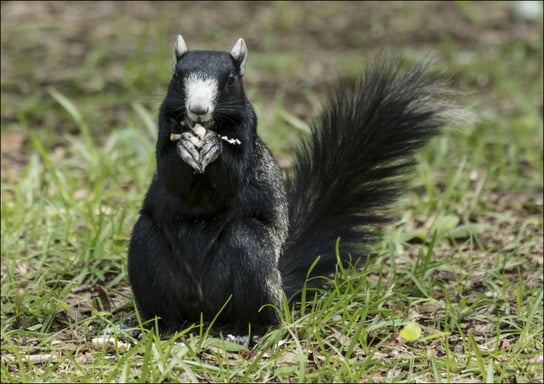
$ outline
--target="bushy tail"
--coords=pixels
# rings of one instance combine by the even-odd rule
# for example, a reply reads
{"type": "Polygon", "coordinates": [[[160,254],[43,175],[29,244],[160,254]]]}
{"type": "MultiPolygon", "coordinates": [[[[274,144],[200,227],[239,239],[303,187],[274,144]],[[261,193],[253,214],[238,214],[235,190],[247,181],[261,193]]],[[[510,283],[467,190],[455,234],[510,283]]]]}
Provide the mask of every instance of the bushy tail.
{"type": "MultiPolygon", "coordinates": [[[[379,224],[389,221],[387,207],[404,189],[409,176],[409,169],[414,163],[412,155],[434,136],[446,122],[452,111],[449,101],[454,94],[443,81],[429,75],[426,63],[414,66],[405,71],[401,70],[402,60],[386,60],[382,58],[367,68],[362,79],[341,81],[317,125],[312,126],[312,132],[297,151],[294,169],[287,177],[290,231],[284,252],[278,263],[288,298],[301,290],[310,267],[318,255],[320,259],[311,276],[325,276],[334,272],[337,264],[335,249],[337,239],[340,238],[340,252],[343,262],[350,262],[349,255],[356,259],[368,251],[368,245],[377,240],[379,224]]],[[[308,287],[320,284],[308,282],[308,287]]]]}

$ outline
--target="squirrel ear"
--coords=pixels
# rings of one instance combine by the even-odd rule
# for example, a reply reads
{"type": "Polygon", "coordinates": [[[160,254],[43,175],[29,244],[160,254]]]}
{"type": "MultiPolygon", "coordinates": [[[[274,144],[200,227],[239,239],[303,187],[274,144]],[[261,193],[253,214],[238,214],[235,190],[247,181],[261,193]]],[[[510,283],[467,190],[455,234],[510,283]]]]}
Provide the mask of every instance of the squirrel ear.
{"type": "Polygon", "coordinates": [[[240,74],[243,75],[248,52],[247,47],[243,39],[241,37],[236,43],[231,51],[231,55],[239,65],[240,70],[240,74]]]}
{"type": "Polygon", "coordinates": [[[177,62],[181,57],[184,53],[188,51],[186,44],[182,36],[178,35],[175,43],[173,49],[173,67],[174,71],[177,63],[177,62]]]}

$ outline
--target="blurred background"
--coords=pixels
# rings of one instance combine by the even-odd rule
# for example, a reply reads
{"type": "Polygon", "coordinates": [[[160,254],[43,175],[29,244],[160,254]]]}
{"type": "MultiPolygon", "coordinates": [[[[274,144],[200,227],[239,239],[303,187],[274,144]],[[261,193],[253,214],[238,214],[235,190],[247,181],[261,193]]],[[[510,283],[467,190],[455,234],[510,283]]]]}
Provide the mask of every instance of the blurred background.
{"type": "Polygon", "coordinates": [[[9,160],[18,160],[26,138],[24,134],[6,133],[20,130],[22,117],[49,150],[63,143],[62,133],[77,132],[78,128],[51,94],[56,90],[77,106],[94,136],[106,135],[113,130],[133,123],[143,128],[143,121],[129,121],[137,104],[155,116],[171,73],[171,47],[177,34],[182,33],[190,49],[230,50],[237,38],[243,37],[250,48],[246,84],[251,99],[256,104],[261,120],[261,133],[277,153],[288,151],[293,134],[289,128],[314,116],[327,90],[339,75],[356,73],[378,52],[383,50],[404,55],[415,60],[428,55],[438,58],[464,89],[471,93],[469,100],[483,117],[494,113],[515,114],[523,111],[509,92],[509,82],[515,82],[527,98],[522,101],[541,108],[542,94],[538,87],[542,82],[542,2],[180,2],[34,2],[2,1],[1,6],[1,104],[2,150],[10,153],[9,160]]]}

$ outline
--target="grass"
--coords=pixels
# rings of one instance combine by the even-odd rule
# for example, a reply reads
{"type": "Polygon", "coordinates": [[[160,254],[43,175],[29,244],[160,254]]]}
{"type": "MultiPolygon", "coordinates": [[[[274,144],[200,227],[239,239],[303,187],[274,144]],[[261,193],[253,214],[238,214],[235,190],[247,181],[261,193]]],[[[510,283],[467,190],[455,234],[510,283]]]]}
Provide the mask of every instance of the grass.
{"type": "Polygon", "coordinates": [[[93,10],[54,3],[25,18],[7,18],[12,5],[2,3],[2,53],[1,350],[2,382],[126,382],[200,381],[401,382],[542,382],[542,262],[543,250],[542,187],[542,26],[516,25],[507,20],[505,3],[448,3],[338,4],[330,2],[318,9],[306,4],[196,4],[118,7],[109,2],[93,10]],[[155,117],[169,76],[170,41],[180,29],[178,14],[193,37],[184,33],[188,46],[218,48],[245,35],[250,49],[246,85],[259,115],[261,134],[283,164],[289,164],[291,150],[338,73],[353,73],[384,46],[418,59],[430,51],[468,94],[464,101],[479,117],[474,125],[448,129],[420,154],[411,187],[395,207],[397,220],[387,227],[383,241],[376,245],[377,258],[361,272],[340,268],[329,289],[293,308],[281,307],[282,326],[269,332],[250,350],[222,340],[208,324],[197,324],[166,340],[146,331],[141,340],[132,339],[124,324],[138,324],[126,273],[126,247],[144,193],[154,170],[155,117]],[[416,323],[423,335],[411,342],[399,335],[407,323],[416,323]],[[210,18],[210,29],[196,23],[204,15],[210,18]],[[240,15],[251,15],[243,29],[238,29],[240,15]],[[493,28],[499,20],[505,31],[493,28]],[[50,54],[43,55],[44,43],[50,54]]]}

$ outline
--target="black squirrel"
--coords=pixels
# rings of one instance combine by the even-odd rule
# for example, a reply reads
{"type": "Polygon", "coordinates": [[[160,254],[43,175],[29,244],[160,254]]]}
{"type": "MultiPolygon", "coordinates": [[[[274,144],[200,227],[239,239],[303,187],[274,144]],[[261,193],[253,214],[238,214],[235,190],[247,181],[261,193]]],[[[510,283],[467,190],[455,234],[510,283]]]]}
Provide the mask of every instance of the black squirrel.
{"type": "Polygon", "coordinates": [[[157,169],[145,198],[129,244],[128,263],[129,277],[137,306],[144,320],[158,316],[161,333],[174,332],[187,322],[213,319],[222,310],[216,322],[233,326],[239,333],[258,333],[280,321],[275,307],[281,308],[283,291],[291,299],[305,287],[317,287],[324,282],[318,277],[333,274],[338,262],[335,250],[338,237],[341,262],[350,263],[363,259],[378,237],[380,224],[388,221],[387,207],[405,188],[414,153],[428,142],[448,120],[450,91],[443,81],[429,75],[425,62],[402,71],[398,60],[379,59],[358,79],[341,81],[317,124],[311,125],[311,133],[296,151],[294,167],[283,178],[276,160],[256,132],[257,120],[254,110],[245,93],[242,79],[247,57],[247,46],[240,38],[230,52],[188,50],[182,37],[178,36],[174,49],[173,75],[159,113],[159,129],[156,151],[157,169]],[[316,263],[308,280],[308,271],[318,256],[316,263]]]}

